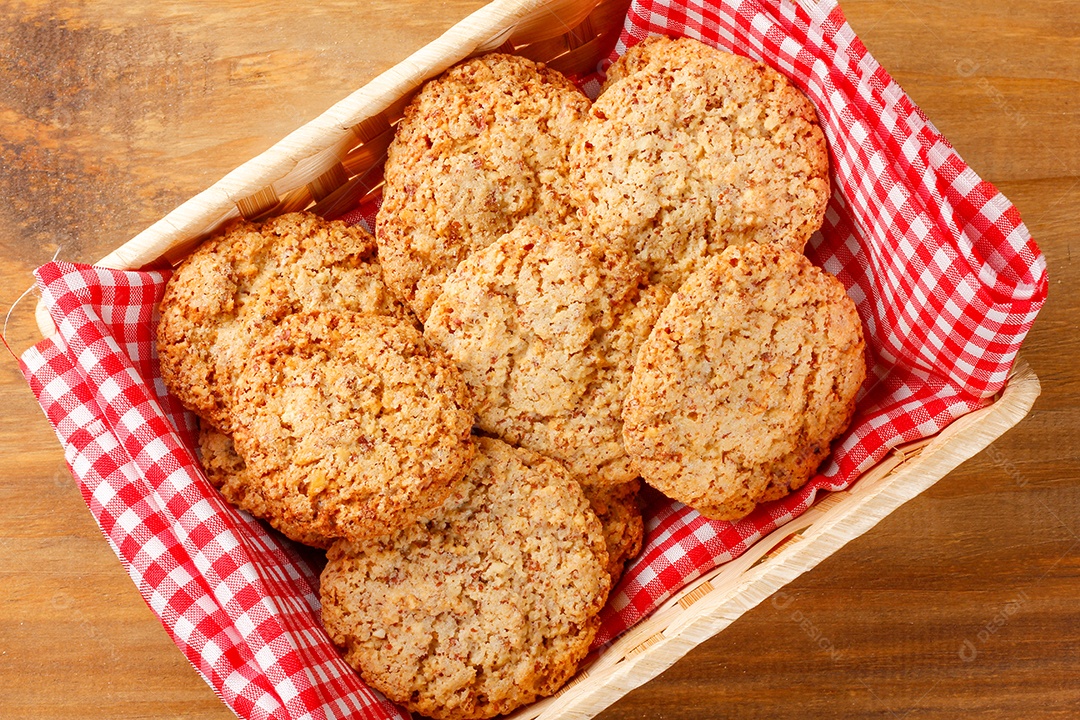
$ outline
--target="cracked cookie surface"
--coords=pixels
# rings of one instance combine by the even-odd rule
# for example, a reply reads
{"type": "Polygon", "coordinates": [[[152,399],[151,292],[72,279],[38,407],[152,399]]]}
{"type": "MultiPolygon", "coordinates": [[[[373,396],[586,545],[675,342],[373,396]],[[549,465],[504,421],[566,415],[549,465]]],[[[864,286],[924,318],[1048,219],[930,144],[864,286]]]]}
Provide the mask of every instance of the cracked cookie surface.
{"type": "Polygon", "coordinates": [[[334,540],[311,530],[303,521],[291,522],[289,518],[279,513],[276,503],[265,495],[263,485],[252,481],[248,476],[245,462],[236,451],[232,437],[217,430],[207,423],[200,423],[199,446],[200,463],[208,480],[221,494],[226,501],[240,509],[268,522],[276,529],[290,539],[313,547],[327,549],[334,540]]]}
{"type": "Polygon", "coordinates": [[[630,49],[609,72],[611,80],[591,108],[583,130],[571,149],[571,195],[583,223],[604,236],[622,238],[649,274],[649,279],[675,289],[692,273],[729,245],[771,242],[801,251],[810,235],[820,227],[830,192],[827,147],[812,104],[783,75],[763,64],[713,49],[690,39],[651,38],[630,49]]]}
{"type": "Polygon", "coordinates": [[[479,430],[565,462],[582,484],[615,485],[635,479],[621,439],[622,407],[637,351],[670,295],[664,288],[647,286],[641,268],[623,251],[572,230],[555,231],[523,225],[466,259],[448,279],[425,325],[425,337],[444,349],[459,367],[476,396],[479,430]]]}
{"type": "Polygon", "coordinates": [[[401,531],[363,543],[336,543],[330,550],[321,582],[324,623],[332,639],[344,650],[345,658],[371,685],[410,710],[442,720],[491,717],[555,692],[571,677],[586,654],[598,626],[598,614],[611,587],[601,526],[578,485],[560,463],[489,438],[478,438],[479,450],[468,472],[440,509],[401,531]]]}
{"type": "Polygon", "coordinates": [[[423,321],[449,272],[470,253],[490,243],[525,219],[557,222],[570,211],[566,202],[569,145],[579,132],[590,101],[577,87],[556,71],[518,56],[489,54],[463,62],[425,85],[407,108],[388,151],[382,204],[377,218],[376,235],[388,282],[423,321]]]}
{"type": "Polygon", "coordinates": [[[235,407],[238,421],[234,439],[237,452],[245,461],[247,482],[257,487],[268,521],[276,525],[275,518],[325,537],[357,539],[386,532],[412,521],[419,514],[438,506],[464,473],[475,449],[470,434],[473,418],[470,393],[459,372],[442,352],[430,346],[413,326],[391,317],[324,311],[288,315],[253,348],[236,388],[235,407]]]}
{"type": "Polygon", "coordinates": [[[176,270],[168,284],[161,305],[161,318],[156,335],[162,377],[169,390],[199,416],[227,434],[232,430],[232,393],[237,375],[251,346],[285,315],[305,310],[332,309],[390,315],[413,322],[410,312],[386,289],[373,237],[363,229],[325,220],[309,213],[291,213],[259,224],[238,220],[199,246],[176,270]]]}
{"type": "Polygon", "coordinates": [[[626,446],[645,481],[670,497],[686,503],[710,518],[731,520],[743,517],[759,502],[780,497],[805,483],[830,450],[830,442],[846,428],[854,411],[855,397],[865,377],[865,347],[860,319],[842,284],[796,252],[764,244],[729,248],[686,281],[668,305],[639,354],[624,411],[626,446]]]}

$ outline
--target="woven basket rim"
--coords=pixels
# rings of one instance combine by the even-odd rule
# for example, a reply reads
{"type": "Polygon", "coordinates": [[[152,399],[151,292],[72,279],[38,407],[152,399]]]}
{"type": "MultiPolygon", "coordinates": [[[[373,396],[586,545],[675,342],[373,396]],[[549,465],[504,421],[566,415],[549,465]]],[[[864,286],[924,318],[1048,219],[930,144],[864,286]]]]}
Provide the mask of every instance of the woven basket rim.
{"type": "Polygon", "coordinates": [[[898,448],[846,490],[832,493],[817,502],[800,517],[776,529],[735,560],[722,565],[689,584],[607,647],[603,654],[555,696],[537,702],[507,717],[511,720],[553,720],[559,718],[582,720],[590,718],[636,687],[655,677],[700,643],[709,638],[854,539],[869,531],[883,518],[936,483],[963,462],[976,455],[1027,416],[1042,389],[1037,375],[1023,358],[1017,359],[1003,391],[992,404],[963,416],[932,437],[898,448]]]}

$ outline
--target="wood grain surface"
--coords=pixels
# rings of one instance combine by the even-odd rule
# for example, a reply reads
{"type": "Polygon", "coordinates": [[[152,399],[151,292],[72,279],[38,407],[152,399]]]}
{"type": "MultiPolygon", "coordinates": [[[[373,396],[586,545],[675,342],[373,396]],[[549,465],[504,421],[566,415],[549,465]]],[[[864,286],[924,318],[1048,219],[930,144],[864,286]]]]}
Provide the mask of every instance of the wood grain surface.
{"type": "MultiPolygon", "coordinates": [[[[1080,214],[1080,15],[1074,0],[847,0],[842,6],[862,40],[973,167],[1014,201],[1049,261],[1050,297],[1023,351],[1043,382],[1043,394],[1028,418],[991,447],[650,682],[606,710],[603,718],[776,718],[1075,717],[1080,711],[1080,364],[1080,279],[1071,253],[1080,214]]],[[[480,4],[477,0],[343,2],[169,0],[165,2],[3,0],[0,10],[0,300],[6,310],[31,286],[31,269],[52,258],[94,261],[171,209],[425,43],[480,4]]],[[[182,718],[223,720],[232,716],[172,644],[103,540],[65,466],[60,446],[10,357],[0,363],[3,398],[0,429],[0,718],[182,718]]],[[[37,339],[29,296],[9,316],[6,338],[19,351],[37,339]]]]}

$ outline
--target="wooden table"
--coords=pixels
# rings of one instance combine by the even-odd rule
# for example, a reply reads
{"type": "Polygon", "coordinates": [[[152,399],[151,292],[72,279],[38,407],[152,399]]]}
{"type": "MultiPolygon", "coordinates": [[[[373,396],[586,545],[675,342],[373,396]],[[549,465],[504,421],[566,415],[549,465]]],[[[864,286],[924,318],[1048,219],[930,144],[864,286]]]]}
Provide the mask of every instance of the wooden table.
{"type": "MultiPolygon", "coordinates": [[[[862,40],[976,170],[1015,202],[1049,262],[1051,296],[1023,352],[1042,380],[1043,394],[1029,418],[984,452],[726,630],[608,710],[604,718],[705,718],[954,717],[965,711],[992,717],[1074,717],[1080,702],[1080,359],[1080,284],[1071,252],[1080,214],[1080,21],[1073,0],[1010,2],[1003,0],[849,0],[843,7],[862,40]]],[[[31,269],[51,258],[92,261],[423,44],[480,4],[478,0],[415,2],[167,2],[7,0],[0,9],[4,40],[0,44],[0,298],[6,309],[29,287],[31,269]]],[[[0,364],[4,411],[0,417],[0,718],[231,718],[169,640],[99,533],[65,467],[61,449],[11,360],[0,364]]],[[[37,339],[28,297],[13,312],[6,337],[18,351],[37,339]]]]}

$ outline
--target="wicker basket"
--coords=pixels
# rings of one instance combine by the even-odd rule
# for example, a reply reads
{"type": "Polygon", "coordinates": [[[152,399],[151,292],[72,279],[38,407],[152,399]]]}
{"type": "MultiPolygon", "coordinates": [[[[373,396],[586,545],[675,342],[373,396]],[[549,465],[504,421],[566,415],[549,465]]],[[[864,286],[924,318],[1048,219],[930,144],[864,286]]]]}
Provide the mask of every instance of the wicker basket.
{"type": "MultiPolygon", "coordinates": [[[[305,208],[327,216],[337,216],[380,191],[382,164],[398,118],[421,83],[468,56],[497,49],[540,60],[567,74],[589,73],[609,50],[626,14],[628,0],[496,0],[459,23],[439,38],[188,201],[100,261],[98,265],[131,270],[162,261],[175,263],[225,221],[240,215],[253,220],[305,208]]],[[[1005,389],[992,404],[957,421],[934,438],[896,449],[849,490],[826,495],[803,515],[772,533],[737,559],[696,580],[598,654],[559,694],[518,711],[511,718],[588,718],[599,712],[629,691],[654,677],[698,644],[718,632],[786,584],[814,566],[991,443],[1026,415],[1041,390],[1037,377],[1022,360],[1017,362],[1005,389]]],[[[37,319],[44,336],[54,332],[51,320],[39,304],[37,319]]]]}

